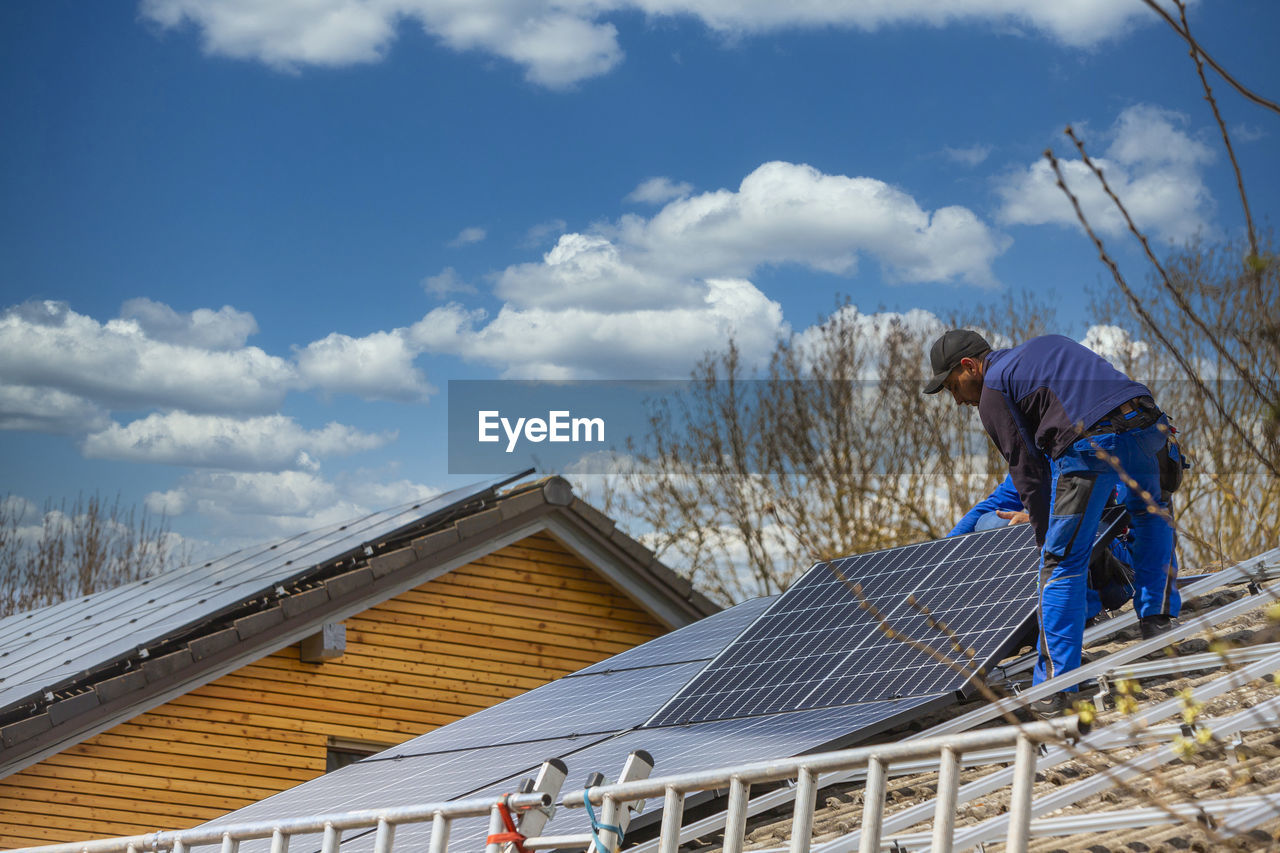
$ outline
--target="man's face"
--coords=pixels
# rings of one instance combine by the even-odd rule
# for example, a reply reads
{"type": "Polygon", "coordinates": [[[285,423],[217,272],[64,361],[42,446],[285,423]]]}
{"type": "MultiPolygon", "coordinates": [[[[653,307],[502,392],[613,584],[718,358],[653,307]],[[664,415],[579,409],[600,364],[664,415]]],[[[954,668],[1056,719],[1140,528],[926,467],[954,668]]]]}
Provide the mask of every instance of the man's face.
{"type": "Polygon", "coordinates": [[[951,393],[956,403],[960,405],[977,406],[980,400],[982,389],[982,368],[980,363],[971,358],[964,358],[957,367],[953,369],[944,382],[943,387],[951,393]]]}

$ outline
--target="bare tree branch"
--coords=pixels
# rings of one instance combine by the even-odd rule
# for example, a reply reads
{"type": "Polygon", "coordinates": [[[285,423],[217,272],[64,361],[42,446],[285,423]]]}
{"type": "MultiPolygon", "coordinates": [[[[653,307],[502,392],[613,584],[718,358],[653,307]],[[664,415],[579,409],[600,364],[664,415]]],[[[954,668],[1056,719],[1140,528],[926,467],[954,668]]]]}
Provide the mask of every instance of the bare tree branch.
{"type": "Polygon", "coordinates": [[[1154,0],[1143,0],[1143,2],[1167,22],[1221,77],[1242,95],[1256,104],[1280,114],[1280,106],[1273,102],[1255,93],[1244,86],[1216,62],[1176,20],[1154,0]]]}
{"type": "MultiPolygon", "coordinates": [[[[1192,308],[1181,291],[1173,285],[1165,269],[1153,252],[1146,236],[1136,225],[1127,208],[1112,189],[1103,172],[1089,156],[1082,141],[1078,137],[1072,127],[1068,126],[1064,132],[1070,138],[1081,155],[1083,163],[1092,171],[1106,193],[1123,217],[1130,231],[1140,243],[1166,289],[1186,316],[1199,327],[1211,344],[1241,378],[1249,384],[1260,398],[1266,398],[1268,394],[1256,382],[1251,371],[1246,370],[1230,353],[1192,308]]],[[[1153,332],[1159,333],[1152,323],[1153,332]]]]}
{"type": "Polygon", "coordinates": [[[1205,93],[1205,100],[1209,103],[1220,130],[1224,144],[1234,171],[1246,221],[1252,258],[1258,258],[1258,241],[1241,171],[1228,131],[1219,109],[1217,101],[1205,74],[1201,51],[1197,43],[1189,37],[1189,25],[1184,0],[1175,0],[1180,16],[1183,32],[1187,33],[1191,47],[1189,52],[1195,64],[1198,75],[1205,93]]]}
{"type": "Polygon", "coordinates": [[[156,522],[145,510],[140,513],[123,507],[118,496],[110,504],[96,494],[88,498],[78,497],[74,503],[47,504],[37,518],[28,517],[36,514],[27,503],[11,496],[0,501],[0,616],[36,608],[107,589],[154,574],[188,557],[184,549],[176,547],[163,516],[156,522]]]}

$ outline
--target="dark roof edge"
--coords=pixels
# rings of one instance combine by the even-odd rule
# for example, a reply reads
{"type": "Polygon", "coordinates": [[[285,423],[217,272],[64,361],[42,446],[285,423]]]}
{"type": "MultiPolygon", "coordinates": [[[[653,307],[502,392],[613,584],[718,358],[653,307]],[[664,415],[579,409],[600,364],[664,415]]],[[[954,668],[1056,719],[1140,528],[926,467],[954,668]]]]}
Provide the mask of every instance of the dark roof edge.
{"type": "Polygon", "coordinates": [[[549,477],[510,489],[442,527],[354,561],[347,571],[326,576],[311,586],[274,600],[246,599],[260,607],[228,622],[209,623],[204,631],[179,638],[163,638],[148,646],[163,653],[139,656],[122,668],[85,672],[56,691],[55,699],[31,708],[29,714],[0,727],[0,779],[11,774],[318,631],[327,622],[340,621],[476,559],[545,529],[586,544],[583,557],[614,564],[597,566],[635,600],[672,628],[695,621],[720,609],[637,542],[614,528],[611,520],[574,496],[571,486],[560,477],[549,477]]]}

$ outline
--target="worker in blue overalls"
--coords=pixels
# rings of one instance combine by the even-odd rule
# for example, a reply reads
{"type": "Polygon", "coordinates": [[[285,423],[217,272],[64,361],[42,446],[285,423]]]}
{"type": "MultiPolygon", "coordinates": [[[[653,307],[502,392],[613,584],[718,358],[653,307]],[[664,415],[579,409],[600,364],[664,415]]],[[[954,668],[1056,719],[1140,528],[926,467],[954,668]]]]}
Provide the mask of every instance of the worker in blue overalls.
{"type": "MultiPolygon", "coordinates": [[[[1033,677],[1033,685],[1079,667],[1085,618],[1087,569],[1093,538],[1106,502],[1121,481],[1116,465],[1135,481],[1139,491],[1126,489],[1122,499],[1131,517],[1134,602],[1144,638],[1169,630],[1178,603],[1172,562],[1174,531],[1166,516],[1141,497],[1144,491],[1158,501],[1161,494],[1159,454],[1167,443],[1166,420],[1146,387],[1124,375],[1097,354],[1064,336],[1036,337],[1010,349],[996,350],[977,332],[959,329],[945,332],[930,349],[932,375],[924,393],[950,392],[957,404],[977,406],[983,426],[1006,461],[1041,548],[1038,660],[1033,677]]],[[[1048,717],[1073,704],[1075,685],[1034,704],[1033,713],[1048,717]]]]}

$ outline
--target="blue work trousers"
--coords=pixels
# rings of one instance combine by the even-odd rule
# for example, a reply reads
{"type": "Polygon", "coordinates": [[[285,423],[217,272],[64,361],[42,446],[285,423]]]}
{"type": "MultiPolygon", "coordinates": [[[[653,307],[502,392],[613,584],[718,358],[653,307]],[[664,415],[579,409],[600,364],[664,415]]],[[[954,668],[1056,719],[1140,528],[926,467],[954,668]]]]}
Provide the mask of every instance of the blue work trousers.
{"type": "MultiPolygon", "coordinates": [[[[1098,456],[1099,449],[1117,460],[1122,470],[1158,503],[1161,497],[1157,454],[1167,439],[1156,423],[1149,427],[1086,437],[1050,463],[1052,475],[1051,513],[1041,557],[1039,600],[1039,656],[1033,677],[1033,685],[1080,667],[1086,607],[1087,570],[1092,545],[1106,501],[1121,480],[1114,466],[1098,456]]],[[[1178,612],[1179,605],[1172,566],[1174,534],[1170,523],[1158,513],[1151,512],[1138,490],[1123,487],[1119,494],[1131,517],[1131,552],[1134,577],[1134,606],[1139,616],[1178,612]]]]}

